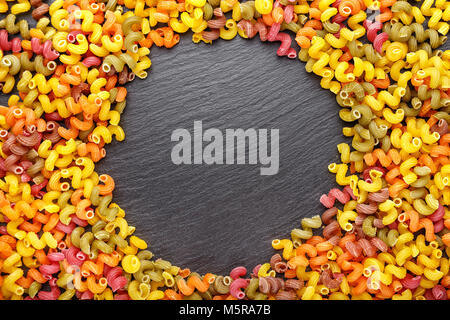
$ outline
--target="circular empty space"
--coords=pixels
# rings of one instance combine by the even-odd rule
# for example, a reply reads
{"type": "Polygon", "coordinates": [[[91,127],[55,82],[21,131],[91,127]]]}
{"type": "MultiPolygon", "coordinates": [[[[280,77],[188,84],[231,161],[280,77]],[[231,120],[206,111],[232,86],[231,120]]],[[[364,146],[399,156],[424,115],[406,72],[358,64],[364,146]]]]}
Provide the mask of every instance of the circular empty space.
{"type": "Polygon", "coordinates": [[[120,122],[126,133],[126,141],[107,146],[108,156],[97,165],[97,172],[110,174],[115,180],[114,201],[124,208],[129,225],[136,226],[136,235],[148,241],[150,250],[160,257],[182,267],[201,272],[227,273],[235,266],[243,265],[249,268],[266,261],[274,251],[271,247],[271,239],[289,236],[291,229],[299,226],[302,218],[320,214],[323,210],[319,202],[319,196],[334,185],[334,176],[327,171],[327,164],[339,160],[335,145],[343,141],[341,122],[338,117],[339,108],[332,93],[321,88],[317,77],[307,73],[302,62],[276,56],[277,43],[261,43],[259,39],[247,40],[237,38],[229,42],[221,40],[212,45],[192,43],[188,35],[182,37],[181,43],[172,49],[152,48],[151,57],[153,64],[147,79],[135,81],[128,85],[127,106],[120,122]],[[261,164],[225,164],[221,165],[193,164],[174,164],[171,159],[172,148],[177,143],[171,141],[172,131],[183,128],[193,134],[194,121],[202,121],[203,129],[216,128],[223,132],[227,129],[279,129],[279,172],[273,175],[260,175],[261,164]]]}

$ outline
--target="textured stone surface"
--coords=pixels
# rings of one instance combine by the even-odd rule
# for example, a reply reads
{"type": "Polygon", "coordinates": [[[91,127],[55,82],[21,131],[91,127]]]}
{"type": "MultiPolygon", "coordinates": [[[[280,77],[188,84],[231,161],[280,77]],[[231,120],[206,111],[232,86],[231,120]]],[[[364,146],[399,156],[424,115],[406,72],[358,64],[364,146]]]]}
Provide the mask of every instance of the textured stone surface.
{"type": "Polygon", "coordinates": [[[136,234],[150,243],[150,248],[156,255],[180,266],[201,272],[228,273],[232,267],[242,264],[249,268],[266,261],[272,253],[271,242],[273,238],[287,236],[292,228],[300,226],[300,218],[320,213],[323,209],[318,201],[320,195],[334,185],[332,175],[327,172],[328,162],[338,160],[336,144],[343,141],[337,105],[333,94],[320,88],[318,77],[306,73],[302,61],[276,57],[277,45],[239,38],[229,42],[219,40],[212,46],[204,44],[193,44],[189,36],[183,36],[180,44],[171,50],[154,48],[150,56],[153,63],[147,79],[135,81],[128,85],[128,104],[121,121],[127,136],[123,143],[114,143],[107,148],[108,155],[98,166],[97,170],[112,175],[116,181],[115,200],[126,212],[129,223],[137,228],[136,234]],[[170,139],[172,131],[177,128],[186,128],[192,132],[194,120],[203,120],[203,128],[280,128],[280,172],[273,176],[260,176],[259,165],[173,165],[170,158],[173,143],[170,139]]]}

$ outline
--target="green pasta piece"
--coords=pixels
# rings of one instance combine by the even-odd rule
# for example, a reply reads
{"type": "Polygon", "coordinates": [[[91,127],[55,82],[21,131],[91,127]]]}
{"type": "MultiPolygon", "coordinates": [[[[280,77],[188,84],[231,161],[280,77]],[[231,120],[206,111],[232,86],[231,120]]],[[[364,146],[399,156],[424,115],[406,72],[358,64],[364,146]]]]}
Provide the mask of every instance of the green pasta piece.
{"type": "Polygon", "coordinates": [[[408,51],[410,52],[414,52],[418,50],[418,42],[416,38],[417,37],[411,36],[408,40],[408,51]]]}
{"type": "Polygon", "coordinates": [[[224,277],[219,275],[220,276],[216,276],[216,278],[212,286],[217,293],[222,295],[230,293],[229,292],[229,287],[232,281],[229,276],[224,277]]]}
{"type": "Polygon", "coordinates": [[[369,82],[362,82],[361,85],[366,93],[368,95],[372,95],[376,93],[377,91],[374,85],[369,82]]]}
{"type": "Polygon", "coordinates": [[[389,245],[387,238],[387,234],[389,230],[389,229],[385,227],[385,228],[378,229],[377,233],[377,237],[381,240],[387,245],[389,245]]]}
{"type": "Polygon", "coordinates": [[[208,291],[204,292],[198,292],[198,293],[203,300],[212,300],[213,298],[212,294],[208,291]]]}
{"type": "Polygon", "coordinates": [[[117,5],[117,0],[108,0],[106,5],[105,7],[105,11],[111,10],[109,11],[114,11],[117,5]]]}
{"type": "Polygon", "coordinates": [[[71,242],[75,247],[80,248],[81,246],[81,237],[84,233],[84,231],[85,231],[83,227],[76,227],[72,232],[70,236],[71,236],[71,242]]]}
{"type": "Polygon", "coordinates": [[[281,29],[284,30],[289,30],[293,32],[293,33],[297,33],[301,28],[298,24],[292,21],[289,23],[283,22],[281,26],[281,29]]]}
{"type": "Polygon", "coordinates": [[[384,125],[378,126],[374,120],[370,121],[368,128],[371,134],[376,138],[381,139],[385,137],[387,133],[388,129],[388,127],[384,125]]]}
{"type": "Polygon", "coordinates": [[[220,0],[207,0],[208,3],[214,8],[215,8],[219,7],[220,3],[220,0]]]}
{"type": "Polygon", "coordinates": [[[207,21],[212,19],[213,17],[213,10],[214,10],[212,6],[208,2],[204,4],[203,11],[203,19],[207,21]]]}
{"type": "Polygon", "coordinates": [[[42,286],[42,284],[36,281],[34,281],[30,286],[28,289],[28,295],[32,298],[34,298],[40,290],[42,286]]]}
{"type": "Polygon", "coordinates": [[[134,15],[125,19],[122,24],[122,30],[125,36],[126,36],[133,31],[132,28],[132,26],[136,24],[141,25],[142,21],[142,18],[134,15]]]}
{"type": "Polygon", "coordinates": [[[80,238],[80,242],[79,247],[84,253],[88,255],[90,254],[92,249],[91,244],[94,240],[94,236],[92,232],[85,232],[80,238]]]}
{"type": "Polygon", "coordinates": [[[154,264],[155,268],[165,270],[169,269],[172,265],[169,261],[164,260],[160,259],[159,259],[154,262],[154,264]]]}
{"type": "Polygon", "coordinates": [[[412,8],[411,4],[410,4],[406,1],[397,1],[392,5],[391,10],[393,12],[404,12],[408,14],[411,12],[412,8]]]}
{"type": "Polygon", "coordinates": [[[339,111],[339,117],[344,121],[348,122],[352,122],[359,119],[361,114],[353,112],[353,109],[343,108],[339,111]]]}
{"type": "Polygon", "coordinates": [[[341,92],[343,91],[346,92],[350,94],[354,94],[356,98],[358,101],[362,101],[364,99],[365,95],[365,93],[364,89],[359,83],[355,82],[351,82],[346,84],[342,87],[341,92]]]}
{"type": "Polygon", "coordinates": [[[299,51],[298,56],[299,60],[304,62],[308,61],[309,57],[308,50],[304,48],[303,48],[299,51]]]}
{"type": "Polygon", "coordinates": [[[429,175],[425,175],[425,176],[419,178],[414,182],[410,184],[413,187],[417,188],[421,188],[425,186],[429,183],[431,179],[429,175]]]}
{"type": "Polygon", "coordinates": [[[162,271],[161,270],[157,271],[149,271],[145,273],[150,277],[151,281],[160,282],[164,280],[164,279],[162,275],[162,271]]]}
{"type": "Polygon", "coordinates": [[[363,138],[363,139],[368,140],[372,138],[372,139],[374,138],[371,134],[369,130],[358,124],[357,123],[354,127],[355,130],[357,134],[363,138]]]}
{"type": "Polygon", "coordinates": [[[368,61],[372,63],[373,64],[377,63],[381,58],[380,54],[377,52],[375,50],[372,45],[366,44],[363,46],[363,50],[368,61]]]}
{"type": "Polygon", "coordinates": [[[355,40],[353,40],[349,42],[348,41],[347,46],[348,48],[350,53],[353,57],[357,57],[362,58],[365,54],[364,50],[364,46],[362,44],[355,40]]]}
{"type": "MultiPolygon", "coordinates": [[[[35,71],[44,75],[45,76],[49,76],[55,72],[46,66],[48,65],[44,65],[44,57],[41,55],[37,55],[34,60],[35,67],[35,71]]],[[[50,62],[52,62],[51,60],[50,62]]]]}
{"type": "Polygon", "coordinates": [[[398,239],[399,233],[396,229],[390,229],[387,235],[387,241],[389,246],[392,247],[395,245],[398,239]]]}
{"type": "Polygon", "coordinates": [[[107,244],[112,248],[114,248],[116,244],[120,249],[124,249],[128,246],[128,242],[117,234],[112,234],[109,239],[109,240],[107,244]]]}
{"type": "Polygon", "coordinates": [[[430,90],[430,94],[431,98],[430,105],[432,109],[438,109],[441,107],[440,102],[441,98],[441,94],[439,89],[433,89],[435,90],[430,90]]]}
{"type": "Polygon", "coordinates": [[[254,18],[255,16],[256,11],[255,6],[255,2],[253,1],[245,1],[247,2],[240,3],[240,7],[242,19],[246,20],[250,20],[254,18]]]}
{"type": "Polygon", "coordinates": [[[110,254],[114,251],[114,248],[105,242],[100,240],[95,239],[95,240],[92,241],[91,248],[92,251],[96,251],[99,250],[103,252],[103,253],[110,254]]]}
{"type": "Polygon", "coordinates": [[[367,216],[364,220],[362,226],[363,233],[370,237],[374,237],[376,236],[377,228],[373,226],[373,222],[375,218],[374,216],[367,216]]]}
{"type": "Polygon", "coordinates": [[[148,250],[142,250],[137,253],[137,256],[141,262],[142,264],[142,260],[150,260],[153,256],[152,252],[148,250]]]}
{"type": "Polygon", "coordinates": [[[21,69],[21,66],[20,59],[14,55],[10,54],[8,55],[3,56],[3,57],[0,61],[0,66],[9,68],[9,74],[13,75],[13,76],[19,73],[21,69]]]}
{"type": "Polygon", "coordinates": [[[389,136],[387,135],[384,136],[384,137],[380,139],[380,144],[381,142],[382,147],[381,147],[384,152],[387,153],[391,147],[391,141],[389,136]]]}
{"type": "Polygon", "coordinates": [[[352,146],[355,150],[366,153],[368,152],[372,152],[375,145],[375,141],[373,136],[370,136],[370,139],[366,139],[365,141],[358,135],[360,134],[355,134],[355,135],[352,141],[352,146]]]}
{"type": "Polygon", "coordinates": [[[352,108],[352,112],[355,113],[355,117],[358,117],[358,123],[363,126],[365,127],[372,122],[373,114],[371,108],[364,104],[360,104],[358,105],[357,105],[352,108]]]}
{"type": "Polygon", "coordinates": [[[111,234],[105,230],[100,230],[96,232],[92,232],[94,233],[94,237],[99,240],[104,241],[109,241],[111,234]]]}
{"type": "Polygon", "coordinates": [[[138,47],[135,43],[141,41],[144,37],[145,36],[141,33],[143,32],[136,32],[132,31],[128,33],[125,38],[124,43],[125,48],[131,52],[137,53],[136,52],[138,51],[138,47]]]}
{"type": "Polygon", "coordinates": [[[363,158],[364,154],[358,151],[352,151],[350,154],[350,161],[356,162],[359,161],[363,161],[363,158]]]}
{"type": "Polygon", "coordinates": [[[126,101],[121,101],[123,102],[119,102],[115,105],[114,110],[120,113],[121,114],[122,114],[126,106],[126,101]]]}
{"type": "Polygon", "coordinates": [[[394,24],[393,24],[389,30],[388,34],[393,41],[406,42],[408,41],[412,34],[412,30],[408,26],[404,26],[402,23],[398,22],[394,24]]]}
{"type": "Polygon", "coordinates": [[[298,21],[299,25],[303,26],[309,19],[308,16],[307,16],[303,14],[299,15],[298,16],[298,21]]]}
{"type": "Polygon", "coordinates": [[[58,300],[70,300],[75,296],[76,290],[74,289],[67,289],[67,290],[60,294],[60,297],[59,295],[58,300]]]}
{"type": "Polygon", "coordinates": [[[334,23],[329,20],[327,20],[322,23],[325,30],[330,33],[334,34],[340,31],[340,25],[338,23],[334,23]]]}
{"type": "Polygon", "coordinates": [[[73,190],[70,190],[63,192],[58,199],[57,203],[58,205],[61,209],[65,208],[68,204],[68,202],[70,199],[74,191],[73,190]]]}

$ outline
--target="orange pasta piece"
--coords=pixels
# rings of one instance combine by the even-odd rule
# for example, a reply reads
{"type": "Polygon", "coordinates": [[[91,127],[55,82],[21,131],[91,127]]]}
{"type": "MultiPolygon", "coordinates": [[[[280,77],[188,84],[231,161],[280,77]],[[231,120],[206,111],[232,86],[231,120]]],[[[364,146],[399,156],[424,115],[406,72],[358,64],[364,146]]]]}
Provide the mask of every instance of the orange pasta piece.
{"type": "Polygon", "coordinates": [[[351,262],[351,268],[353,269],[351,273],[347,276],[347,279],[349,283],[356,282],[361,277],[363,273],[364,267],[362,264],[355,262],[351,262]]]}
{"type": "Polygon", "coordinates": [[[367,288],[367,279],[363,276],[361,276],[356,282],[356,286],[351,288],[351,294],[355,296],[358,296],[365,292],[367,288]]]}
{"type": "Polygon", "coordinates": [[[109,194],[114,190],[115,186],[115,185],[114,181],[112,177],[106,174],[103,174],[99,176],[99,180],[104,184],[102,185],[99,184],[97,187],[99,188],[100,195],[105,195],[109,194]]]}
{"type": "Polygon", "coordinates": [[[425,239],[428,241],[434,241],[436,238],[434,231],[434,225],[432,221],[430,219],[426,218],[423,218],[419,219],[419,229],[424,228],[425,230],[425,239]]]}
{"type": "Polygon", "coordinates": [[[421,228],[419,224],[419,215],[416,211],[412,210],[411,210],[404,212],[399,215],[398,220],[401,222],[405,222],[409,220],[409,228],[411,232],[415,232],[419,230],[421,228]]]}

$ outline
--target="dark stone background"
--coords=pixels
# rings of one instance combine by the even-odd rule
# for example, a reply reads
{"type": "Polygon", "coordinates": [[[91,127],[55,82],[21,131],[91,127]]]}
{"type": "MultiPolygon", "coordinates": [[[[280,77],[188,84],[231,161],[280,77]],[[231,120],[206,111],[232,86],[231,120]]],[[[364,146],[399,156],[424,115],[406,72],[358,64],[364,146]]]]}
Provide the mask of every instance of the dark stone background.
{"type": "Polygon", "coordinates": [[[183,35],[181,43],[172,49],[152,48],[150,56],[153,64],[147,79],[128,83],[128,104],[121,121],[126,134],[125,141],[107,146],[108,155],[97,167],[98,172],[110,174],[116,180],[115,201],[126,211],[128,223],[137,227],[136,234],[149,242],[150,248],[156,255],[177,265],[201,272],[226,273],[239,264],[252,269],[256,264],[265,262],[273,252],[271,239],[288,236],[292,228],[299,227],[301,218],[321,213],[323,209],[318,199],[334,185],[334,176],[327,171],[328,163],[339,160],[336,145],[345,139],[341,134],[342,124],[338,117],[339,108],[332,93],[319,87],[319,78],[306,72],[302,61],[277,57],[278,43],[261,43],[259,39],[245,40],[238,37],[231,41],[218,40],[212,45],[191,43],[190,35],[183,35]],[[170,158],[172,146],[171,135],[174,129],[185,128],[192,132],[194,120],[203,120],[203,128],[278,128],[280,132],[280,172],[275,176],[260,176],[259,165],[174,165],[170,158]]]}

